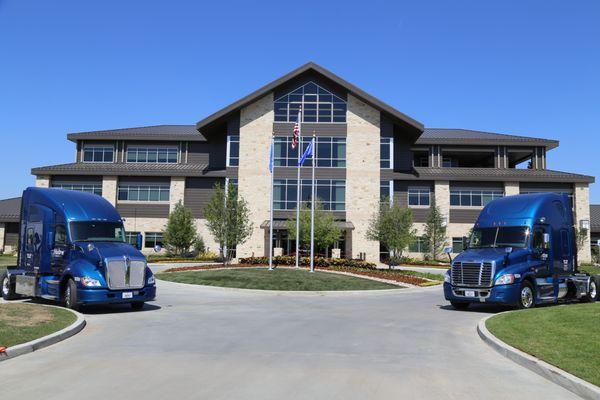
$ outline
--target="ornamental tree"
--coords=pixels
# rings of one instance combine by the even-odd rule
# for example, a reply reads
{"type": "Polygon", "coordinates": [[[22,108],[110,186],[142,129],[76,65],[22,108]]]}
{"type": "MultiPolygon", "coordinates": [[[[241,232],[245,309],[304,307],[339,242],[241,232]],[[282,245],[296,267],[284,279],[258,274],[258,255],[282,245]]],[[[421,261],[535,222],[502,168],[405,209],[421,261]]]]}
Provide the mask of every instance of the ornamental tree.
{"type": "Polygon", "coordinates": [[[182,256],[187,255],[191,247],[195,244],[198,239],[193,215],[191,210],[183,205],[180,200],[175,206],[174,210],[169,215],[164,235],[164,242],[169,252],[182,256]]]}
{"type": "MultiPolygon", "coordinates": [[[[332,213],[323,210],[322,203],[317,199],[315,204],[314,219],[314,244],[316,249],[323,249],[328,248],[335,244],[340,239],[341,233],[341,229],[335,225],[335,219],[332,213]]],[[[310,248],[311,216],[311,209],[306,205],[302,203],[300,211],[300,245],[306,248],[310,248]]],[[[290,219],[286,222],[290,238],[296,238],[296,218],[290,219]]]]}
{"type": "Polygon", "coordinates": [[[444,225],[443,217],[439,209],[436,204],[435,199],[433,199],[430,208],[430,213],[426,221],[424,238],[428,244],[429,253],[432,259],[436,260],[443,250],[447,243],[446,228],[444,225]]]}

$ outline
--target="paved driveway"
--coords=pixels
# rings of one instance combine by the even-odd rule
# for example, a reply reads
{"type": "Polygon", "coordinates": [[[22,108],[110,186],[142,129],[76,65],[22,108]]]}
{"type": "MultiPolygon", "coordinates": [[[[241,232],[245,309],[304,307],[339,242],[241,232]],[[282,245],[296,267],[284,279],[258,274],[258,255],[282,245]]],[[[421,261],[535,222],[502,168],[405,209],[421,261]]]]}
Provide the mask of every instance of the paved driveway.
{"type": "Polygon", "coordinates": [[[282,294],[247,292],[184,285],[159,281],[159,300],[141,312],[130,312],[127,307],[93,310],[87,314],[88,325],[81,333],[66,341],[31,354],[0,363],[0,386],[3,399],[180,399],[456,399],[572,399],[574,395],[498,355],[477,337],[475,326],[486,311],[458,312],[446,307],[440,288],[418,289],[400,289],[394,292],[353,294],[282,294]]]}

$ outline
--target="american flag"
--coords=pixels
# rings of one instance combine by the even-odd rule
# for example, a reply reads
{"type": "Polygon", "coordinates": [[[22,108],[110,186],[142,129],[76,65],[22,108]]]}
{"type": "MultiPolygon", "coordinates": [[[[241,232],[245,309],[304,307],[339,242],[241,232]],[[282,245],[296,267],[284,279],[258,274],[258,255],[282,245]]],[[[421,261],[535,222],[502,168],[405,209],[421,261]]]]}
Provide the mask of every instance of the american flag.
{"type": "Polygon", "coordinates": [[[298,114],[297,120],[294,126],[293,132],[292,143],[292,147],[294,150],[297,146],[299,141],[300,130],[301,116],[301,111],[299,111],[298,114]]]}

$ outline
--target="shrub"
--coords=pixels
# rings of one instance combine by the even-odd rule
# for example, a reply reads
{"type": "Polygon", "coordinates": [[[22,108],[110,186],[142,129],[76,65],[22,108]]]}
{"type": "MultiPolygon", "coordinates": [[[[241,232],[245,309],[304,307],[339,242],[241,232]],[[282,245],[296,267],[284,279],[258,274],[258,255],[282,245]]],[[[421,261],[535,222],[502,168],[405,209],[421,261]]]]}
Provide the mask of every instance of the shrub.
{"type": "MultiPolygon", "coordinates": [[[[317,267],[341,267],[376,269],[376,264],[359,260],[345,259],[333,259],[321,257],[316,257],[313,264],[317,267]]],[[[269,261],[267,257],[249,257],[247,258],[240,258],[240,264],[255,265],[267,265],[269,261]]],[[[288,266],[295,265],[295,257],[291,256],[277,256],[273,258],[273,265],[284,265],[288,266]]],[[[310,266],[310,257],[301,257],[298,263],[302,266],[310,266]]]]}

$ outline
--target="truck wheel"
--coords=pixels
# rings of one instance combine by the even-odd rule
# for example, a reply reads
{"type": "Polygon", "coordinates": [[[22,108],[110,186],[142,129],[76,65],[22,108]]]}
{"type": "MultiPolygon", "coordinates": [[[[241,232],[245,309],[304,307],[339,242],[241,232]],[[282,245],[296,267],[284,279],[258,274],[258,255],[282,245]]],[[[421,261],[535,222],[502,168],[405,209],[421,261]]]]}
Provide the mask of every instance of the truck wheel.
{"type": "Polygon", "coordinates": [[[527,309],[535,307],[535,294],[534,290],[532,286],[528,281],[524,281],[520,287],[518,305],[520,309],[527,309]]]}
{"type": "Polygon", "coordinates": [[[463,302],[459,302],[451,301],[451,304],[455,309],[460,310],[466,310],[469,306],[471,304],[463,302]]]}
{"type": "Polygon", "coordinates": [[[595,302],[597,298],[598,294],[598,286],[596,281],[593,276],[592,278],[591,276],[588,291],[581,299],[582,302],[595,302]]]}
{"type": "Polygon", "coordinates": [[[13,300],[17,298],[15,290],[15,284],[10,282],[10,278],[7,272],[5,271],[0,274],[0,280],[2,287],[1,286],[2,294],[2,298],[5,300],[13,300]]]}
{"type": "Polygon", "coordinates": [[[73,279],[69,279],[66,284],[64,291],[63,296],[65,307],[74,310],[78,310],[79,308],[78,300],[77,295],[77,287],[73,279]]]}
{"type": "Polygon", "coordinates": [[[144,306],[144,302],[134,302],[130,304],[132,309],[137,311],[142,310],[144,306]]]}

